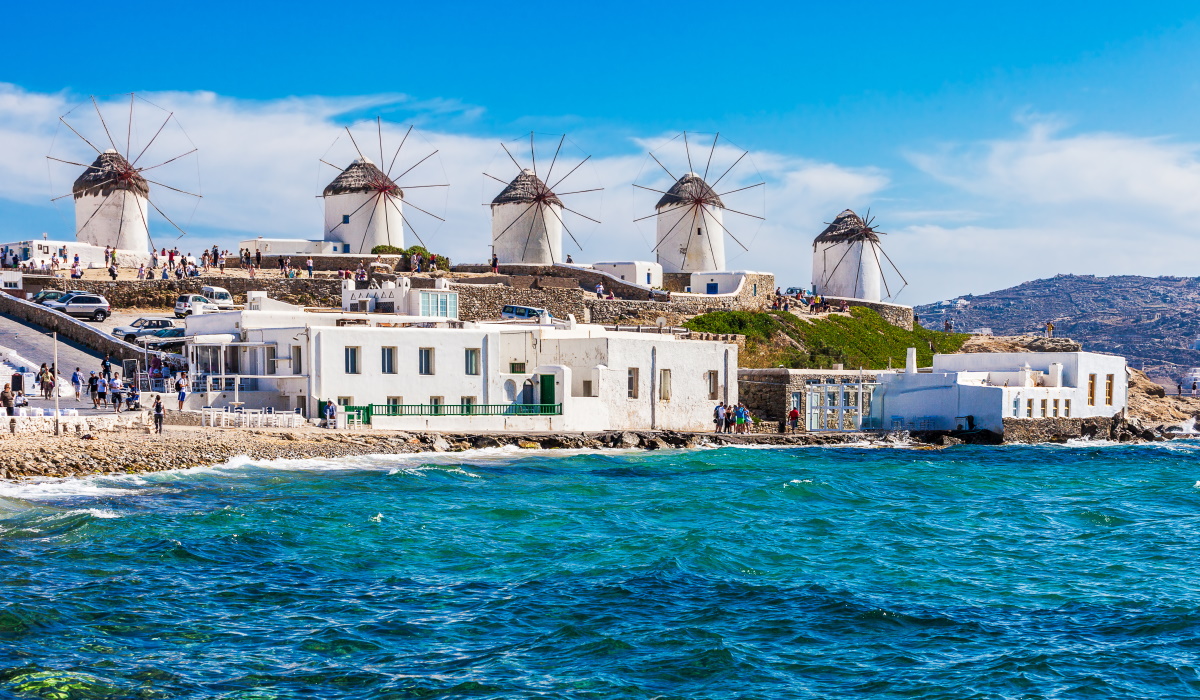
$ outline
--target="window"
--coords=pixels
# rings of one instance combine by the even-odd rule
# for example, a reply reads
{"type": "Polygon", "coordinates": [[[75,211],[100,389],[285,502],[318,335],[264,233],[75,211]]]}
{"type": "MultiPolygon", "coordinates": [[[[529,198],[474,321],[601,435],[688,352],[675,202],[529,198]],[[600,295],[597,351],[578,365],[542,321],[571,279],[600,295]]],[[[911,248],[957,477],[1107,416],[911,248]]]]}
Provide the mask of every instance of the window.
{"type": "Polygon", "coordinates": [[[1114,398],[1115,376],[1112,374],[1108,374],[1106,378],[1105,401],[1105,405],[1110,406],[1114,405],[1114,398]]]}
{"type": "Polygon", "coordinates": [[[433,408],[431,412],[434,415],[441,415],[441,408],[444,403],[444,397],[438,396],[431,396],[429,399],[429,405],[433,408]]]}
{"type": "Polygon", "coordinates": [[[629,368],[627,371],[627,397],[633,399],[638,398],[639,372],[639,368],[629,368]]]}
{"type": "Polygon", "coordinates": [[[386,404],[389,406],[398,406],[403,404],[403,396],[390,396],[386,398],[386,404]]]}
{"type": "Polygon", "coordinates": [[[1045,418],[1047,417],[1048,407],[1048,399],[1042,399],[1040,403],[1040,417],[1045,418]]]}
{"type": "Polygon", "coordinates": [[[292,346],[291,351],[292,373],[295,374],[301,374],[303,370],[302,363],[301,346],[292,346]]]}
{"type": "Polygon", "coordinates": [[[347,346],[344,353],[345,369],[345,374],[360,374],[359,363],[359,357],[360,347],[347,346]]]}
{"type": "Polygon", "coordinates": [[[276,366],[277,348],[274,346],[266,346],[264,351],[265,357],[265,374],[272,375],[276,374],[276,366]]]}
{"type": "Polygon", "coordinates": [[[337,404],[340,406],[344,406],[353,405],[353,397],[343,396],[337,397],[337,404]]]}
{"type": "Polygon", "coordinates": [[[526,372],[526,363],[522,362],[511,362],[510,365],[510,373],[515,374],[522,374],[526,372]]]}
{"type": "Polygon", "coordinates": [[[1096,382],[1097,374],[1089,374],[1088,387],[1087,400],[1088,406],[1095,406],[1096,392],[1096,382]]]}
{"type": "Polygon", "coordinates": [[[659,379],[659,400],[664,401],[669,401],[671,398],[671,369],[661,369],[659,379]]]}
{"type": "Polygon", "coordinates": [[[706,373],[709,398],[711,400],[717,400],[719,397],[719,373],[716,371],[709,371],[706,373]]]}
{"type": "Polygon", "coordinates": [[[343,215],[342,218],[342,224],[349,224],[350,222],[350,215],[343,215]]]}
{"type": "Polygon", "coordinates": [[[758,291],[758,287],[757,283],[756,283],[752,285],[752,296],[757,296],[758,291]]]}
{"type": "Polygon", "coordinates": [[[462,408],[462,415],[473,415],[472,409],[476,404],[476,397],[472,396],[464,396],[460,398],[460,405],[462,408]]]}
{"type": "Polygon", "coordinates": [[[1034,418],[1034,399],[1027,399],[1027,418],[1034,418]]]}
{"type": "Polygon", "coordinates": [[[419,299],[419,311],[421,316],[438,316],[452,318],[457,318],[458,312],[458,303],[457,292],[436,292],[422,291],[418,293],[419,299]]]}
{"type": "Polygon", "coordinates": [[[422,375],[434,375],[434,348],[419,348],[418,353],[418,372],[422,375]]]}
{"type": "Polygon", "coordinates": [[[1013,417],[1019,417],[1020,413],[1020,401],[1019,397],[1014,397],[1012,404],[1012,413],[1013,417]]]}
{"type": "Polygon", "coordinates": [[[1060,399],[1054,399],[1052,403],[1052,417],[1059,418],[1060,404],[1060,399]]]}
{"type": "Polygon", "coordinates": [[[582,380],[582,396],[589,397],[593,396],[593,382],[590,380],[582,380]]]}
{"type": "Polygon", "coordinates": [[[1071,418],[1071,399],[1064,399],[1064,404],[1063,417],[1067,418],[1071,418]]]}
{"type": "Polygon", "coordinates": [[[397,350],[396,347],[383,347],[381,354],[381,371],[385,374],[397,374],[395,359],[397,350]]]}
{"type": "Polygon", "coordinates": [[[464,357],[465,363],[465,375],[480,375],[480,361],[481,349],[475,348],[466,348],[464,357]]]}

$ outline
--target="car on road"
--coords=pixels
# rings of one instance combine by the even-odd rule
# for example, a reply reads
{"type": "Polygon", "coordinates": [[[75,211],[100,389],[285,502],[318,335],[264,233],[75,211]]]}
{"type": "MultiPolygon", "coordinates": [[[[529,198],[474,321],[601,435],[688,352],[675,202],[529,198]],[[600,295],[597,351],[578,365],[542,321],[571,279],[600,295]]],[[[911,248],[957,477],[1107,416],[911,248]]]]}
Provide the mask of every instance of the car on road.
{"type": "Polygon", "coordinates": [[[111,314],[111,305],[102,295],[84,292],[63,297],[57,300],[46,302],[45,306],[68,314],[72,316],[91,319],[98,322],[103,321],[111,314]]]}
{"type": "Polygon", "coordinates": [[[44,304],[50,301],[54,301],[59,300],[66,296],[76,294],[82,293],[82,290],[71,290],[67,291],[50,289],[46,289],[39,292],[29,299],[35,303],[44,304]]]}
{"type": "Polygon", "coordinates": [[[177,318],[184,318],[192,314],[213,313],[220,311],[219,307],[210,300],[203,296],[198,294],[183,294],[178,297],[174,309],[174,313],[177,318]]]}
{"type": "Polygon", "coordinates": [[[235,306],[233,297],[229,291],[221,287],[209,286],[203,286],[200,294],[215,304],[222,310],[232,310],[235,306]]]}
{"type": "Polygon", "coordinates": [[[112,331],[112,335],[128,342],[133,342],[140,337],[154,334],[161,330],[175,328],[174,321],[169,319],[147,318],[140,318],[130,324],[116,327],[112,331]]]}

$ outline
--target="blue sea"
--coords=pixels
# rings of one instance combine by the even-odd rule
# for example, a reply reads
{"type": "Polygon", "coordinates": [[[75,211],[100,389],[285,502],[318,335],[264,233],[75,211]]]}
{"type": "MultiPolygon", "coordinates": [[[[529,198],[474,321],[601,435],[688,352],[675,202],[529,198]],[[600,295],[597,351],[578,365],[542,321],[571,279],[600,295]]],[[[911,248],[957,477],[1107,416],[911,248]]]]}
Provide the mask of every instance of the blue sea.
{"type": "Polygon", "coordinates": [[[961,447],[939,450],[866,448],[721,449],[645,452],[488,451],[316,461],[238,462],[217,467],[155,474],[0,485],[0,698],[363,698],[1180,698],[1200,695],[1200,444],[961,447]]]}

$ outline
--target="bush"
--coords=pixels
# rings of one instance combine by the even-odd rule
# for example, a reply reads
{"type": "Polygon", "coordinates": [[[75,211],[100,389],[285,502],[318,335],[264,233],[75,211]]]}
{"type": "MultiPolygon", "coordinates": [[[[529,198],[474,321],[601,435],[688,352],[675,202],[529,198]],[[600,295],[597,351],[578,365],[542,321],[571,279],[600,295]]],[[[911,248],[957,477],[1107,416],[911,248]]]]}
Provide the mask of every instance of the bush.
{"type": "Polygon", "coordinates": [[[404,255],[408,252],[405,249],[390,245],[378,245],[372,248],[370,252],[375,255],[404,255]]]}

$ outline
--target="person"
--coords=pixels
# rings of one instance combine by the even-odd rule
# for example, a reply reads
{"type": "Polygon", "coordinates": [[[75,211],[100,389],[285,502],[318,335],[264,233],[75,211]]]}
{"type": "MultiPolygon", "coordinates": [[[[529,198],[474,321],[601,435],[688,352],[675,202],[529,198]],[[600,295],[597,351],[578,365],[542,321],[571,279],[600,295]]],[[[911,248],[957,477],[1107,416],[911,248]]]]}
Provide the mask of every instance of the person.
{"type": "Polygon", "coordinates": [[[1194,398],[1197,394],[1199,388],[1200,390],[1200,384],[1195,380],[1194,380],[1191,387],[1191,394],[1194,398]]]}
{"type": "Polygon", "coordinates": [[[219,253],[218,258],[218,266],[221,274],[224,275],[225,273],[225,268],[227,260],[227,251],[219,253]]]}
{"type": "Polygon", "coordinates": [[[152,411],[153,411],[154,425],[156,433],[160,435],[163,431],[163,424],[165,416],[165,409],[160,395],[155,395],[155,398],[152,411]]]}
{"type": "Polygon", "coordinates": [[[107,407],[108,378],[102,374],[98,379],[97,383],[96,402],[95,407],[98,408],[102,406],[107,407]]]}
{"type": "Polygon", "coordinates": [[[796,433],[798,430],[798,424],[800,415],[797,407],[793,406],[787,415],[787,418],[791,433],[796,433]]]}
{"type": "Polygon", "coordinates": [[[169,276],[168,267],[164,266],[161,271],[161,280],[169,280],[169,276]]]}
{"type": "Polygon", "coordinates": [[[336,428],[336,410],[337,410],[335,402],[331,401],[327,401],[324,408],[325,428],[336,428]]]}
{"type": "Polygon", "coordinates": [[[604,298],[604,287],[602,282],[598,282],[595,288],[595,292],[598,298],[604,298]]]}
{"type": "Polygon", "coordinates": [[[106,245],[104,252],[104,262],[105,266],[108,266],[110,262],[110,258],[112,254],[110,246],[106,245]]]}
{"type": "Polygon", "coordinates": [[[714,416],[715,432],[719,433],[723,430],[725,419],[725,406],[723,401],[714,408],[714,416]]]}
{"type": "Polygon", "coordinates": [[[28,406],[28,399],[23,391],[17,391],[14,397],[13,402],[16,407],[28,406]]]}
{"type": "Polygon", "coordinates": [[[498,257],[494,252],[491,257],[491,270],[493,274],[498,274],[498,257]]]}
{"type": "Polygon", "coordinates": [[[111,353],[107,353],[101,363],[101,374],[107,379],[111,379],[112,375],[112,368],[111,353]]]}
{"type": "Polygon", "coordinates": [[[948,319],[944,321],[944,332],[953,332],[953,321],[948,319]]]}
{"type": "Polygon", "coordinates": [[[1055,326],[1052,321],[1047,321],[1045,325],[1046,325],[1046,338],[1053,338],[1053,334],[1055,326]]]}
{"type": "Polygon", "coordinates": [[[252,264],[248,264],[248,275],[250,279],[254,279],[256,275],[256,266],[252,264]]]}
{"type": "Polygon", "coordinates": [[[5,383],[1,392],[0,393],[0,404],[6,411],[7,415],[12,416],[14,415],[14,395],[11,389],[11,384],[5,383]]]}
{"type": "Polygon", "coordinates": [[[47,376],[49,371],[46,363],[43,363],[36,374],[36,380],[39,391],[43,397],[47,397],[47,391],[46,387],[48,380],[47,376]]]}
{"type": "Polygon", "coordinates": [[[96,371],[91,371],[88,381],[88,392],[93,402],[94,408],[99,408],[99,401],[97,391],[98,379],[96,371]]]}
{"type": "Polygon", "coordinates": [[[309,279],[313,278],[314,262],[312,258],[308,257],[306,261],[306,267],[309,279]]]}
{"type": "Polygon", "coordinates": [[[182,372],[175,383],[175,388],[177,393],[178,405],[178,410],[183,411],[185,401],[189,387],[189,383],[186,372],[182,372]]]}
{"type": "Polygon", "coordinates": [[[260,249],[256,249],[255,252],[255,263],[254,263],[256,267],[262,267],[262,254],[260,249]]]}
{"type": "Polygon", "coordinates": [[[130,384],[128,393],[126,397],[126,410],[140,410],[140,391],[135,382],[135,383],[130,384]]]}
{"type": "Polygon", "coordinates": [[[79,367],[77,367],[71,377],[72,386],[75,392],[77,402],[81,401],[83,384],[83,376],[79,367]]]}
{"type": "Polygon", "coordinates": [[[146,268],[144,263],[139,266],[137,274],[137,280],[144,280],[146,277],[146,268]]]}
{"type": "Polygon", "coordinates": [[[108,272],[112,280],[116,281],[118,277],[118,267],[114,258],[113,262],[108,266],[108,272]]]}
{"type": "Polygon", "coordinates": [[[568,254],[565,262],[569,264],[573,264],[574,262],[572,257],[571,254],[568,254]]]}
{"type": "Polygon", "coordinates": [[[1177,382],[1177,395],[1182,396],[1182,386],[1181,382],[1177,382]]]}
{"type": "Polygon", "coordinates": [[[109,394],[115,413],[120,413],[122,408],[122,404],[124,389],[124,385],[120,378],[120,373],[114,373],[113,377],[109,382],[109,394]]]}

